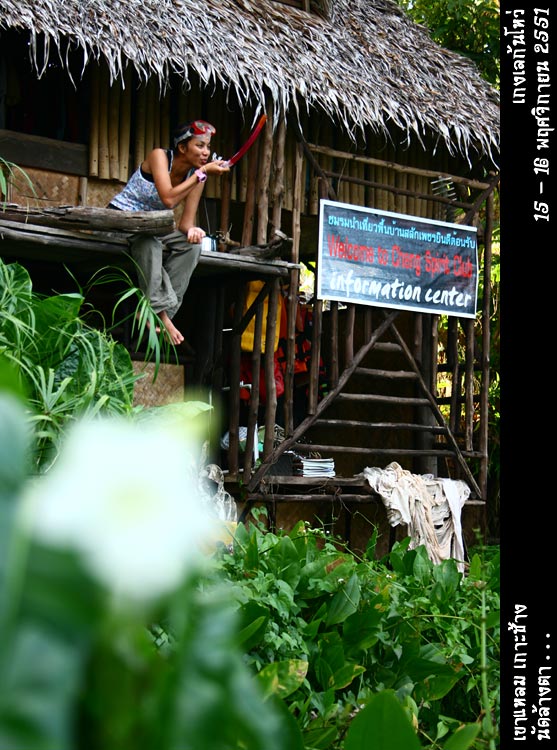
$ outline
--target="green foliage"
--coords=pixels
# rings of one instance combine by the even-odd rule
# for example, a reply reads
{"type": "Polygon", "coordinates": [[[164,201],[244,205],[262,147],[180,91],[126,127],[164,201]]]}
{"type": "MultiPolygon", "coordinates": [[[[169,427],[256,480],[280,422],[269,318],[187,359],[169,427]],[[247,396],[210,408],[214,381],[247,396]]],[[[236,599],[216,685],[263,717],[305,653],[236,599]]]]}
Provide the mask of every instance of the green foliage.
{"type": "Polygon", "coordinates": [[[413,20],[429,29],[434,40],[446,48],[462,54],[475,62],[484,78],[493,85],[498,86],[500,73],[500,13],[498,0],[398,0],[400,4],[413,20]]]}
{"type": "MultiPolygon", "coordinates": [[[[383,560],[359,559],[324,532],[300,523],[288,533],[271,534],[261,523],[238,526],[232,547],[218,546],[203,568],[191,571],[175,591],[149,604],[128,609],[113,601],[75,552],[44,545],[25,536],[17,520],[24,506],[29,432],[17,388],[0,394],[0,745],[15,750],[68,750],[77,746],[84,750],[300,750],[366,750],[371,746],[384,750],[495,748],[498,720],[499,650],[499,560],[495,550],[479,550],[472,555],[466,576],[451,559],[434,566],[422,547],[409,551],[409,540],[398,543],[383,560]]],[[[152,539],[153,544],[165,545],[165,539],[152,539]]]]}
{"type": "Polygon", "coordinates": [[[36,438],[35,467],[38,472],[44,470],[55,457],[64,426],[84,415],[129,413],[132,409],[134,383],[136,379],[128,351],[104,332],[88,326],[80,317],[84,297],[81,293],[64,294],[46,297],[34,293],[28,271],[18,263],[6,264],[0,261],[0,357],[9,363],[27,396],[36,438]]]}
{"type": "Polygon", "coordinates": [[[267,696],[272,691],[285,701],[303,733],[305,747],[353,750],[366,747],[362,740],[373,724],[382,741],[376,747],[395,750],[417,747],[451,747],[483,747],[498,724],[498,607],[498,556],[486,562],[475,556],[466,577],[451,559],[434,566],[423,547],[409,551],[406,544],[397,544],[384,561],[357,560],[342,544],[300,522],[290,533],[270,534],[257,524],[238,528],[232,554],[223,551],[220,557],[221,573],[230,581],[239,616],[246,661],[258,675],[267,696]],[[486,643],[482,642],[481,612],[484,605],[489,613],[486,617],[486,643]],[[381,725],[392,709],[392,727],[381,725]],[[480,722],[485,711],[489,716],[489,726],[480,722]],[[401,726],[399,714],[407,719],[401,726]],[[488,585],[481,576],[489,576],[488,585]]]}
{"type": "MultiPolygon", "coordinates": [[[[121,268],[102,267],[89,279],[88,287],[110,285],[123,286],[124,290],[118,297],[112,312],[112,319],[107,329],[108,333],[117,325],[121,325],[127,321],[131,322],[131,337],[137,336],[138,342],[145,342],[145,361],[153,360],[155,364],[153,382],[156,378],[162,361],[169,361],[172,352],[177,359],[176,348],[165,334],[165,328],[160,318],[153,310],[149,301],[135,284],[125,270],[121,268]],[[123,318],[117,320],[117,314],[128,299],[136,299],[135,308],[123,318]]],[[[142,272],[131,257],[138,275],[142,272]]]]}
{"type": "Polygon", "coordinates": [[[15,184],[24,183],[25,187],[29,188],[34,195],[36,194],[34,186],[28,174],[20,167],[5,159],[0,156],[0,197],[7,198],[9,184],[15,184]]]}

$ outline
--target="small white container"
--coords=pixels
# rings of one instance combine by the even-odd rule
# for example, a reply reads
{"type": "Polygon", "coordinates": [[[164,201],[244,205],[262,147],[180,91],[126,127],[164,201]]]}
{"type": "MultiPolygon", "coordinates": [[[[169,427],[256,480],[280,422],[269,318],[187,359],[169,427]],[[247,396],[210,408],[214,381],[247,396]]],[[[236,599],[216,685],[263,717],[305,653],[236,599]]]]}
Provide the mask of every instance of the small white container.
{"type": "Polygon", "coordinates": [[[202,238],[202,251],[210,251],[215,252],[217,248],[216,247],[216,240],[212,237],[206,236],[202,238]]]}

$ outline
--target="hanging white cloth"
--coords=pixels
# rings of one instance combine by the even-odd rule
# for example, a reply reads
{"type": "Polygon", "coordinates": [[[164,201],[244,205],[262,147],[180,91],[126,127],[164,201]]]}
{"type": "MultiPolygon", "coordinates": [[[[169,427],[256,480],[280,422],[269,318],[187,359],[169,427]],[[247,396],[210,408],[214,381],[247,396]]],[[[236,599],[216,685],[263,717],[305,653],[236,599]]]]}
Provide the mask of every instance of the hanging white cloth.
{"type": "Polygon", "coordinates": [[[373,490],[379,494],[386,509],[389,523],[392,527],[402,524],[407,524],[411,549],[424,545],[432,562],[437,563],[450,558],[455,559],[459,570],[463,572],[465,555],[462,535],[461,514],[462,508],[470,493],[470,489],[464,481],[445,478],[436,478],[431,475],[416,475],[404,469],[396,462],[392,462],[383,469],[372,467],[366,467],[363,473],[373,490]]]}

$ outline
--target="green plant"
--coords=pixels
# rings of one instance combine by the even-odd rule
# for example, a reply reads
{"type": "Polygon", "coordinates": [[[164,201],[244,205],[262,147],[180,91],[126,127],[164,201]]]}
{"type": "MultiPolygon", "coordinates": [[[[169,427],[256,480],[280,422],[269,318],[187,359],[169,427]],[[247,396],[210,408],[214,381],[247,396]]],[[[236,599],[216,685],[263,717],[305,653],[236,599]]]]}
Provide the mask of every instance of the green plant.
{"type": "Polygon", "coordinates": [[[376,534],[371,537],[364,559],[356,558],[340,541],[302,522],[289,532],[269,533],[263,521],[238,526],[232,547],[214,544],[203,520],[196,482],[199,437],[191,429],[191,410],[184,423],[177,413],[143,419],[143,414],[79,421],[66,428],[58,460],[48,473],[29,482],[25,408],[13,406],[19,384],[11,369],[0,368],[0,744],[13,750],[57,749],[180,750],[368,750],[370,736],[385,750],[496,748],[498,717],[499,565],[495,549],[474,551],[465,577],[452,559],[433,566],[423,547],[408,550],[409,539],[397,544],[383,560],[374,560],[376,534]],[[155,458],[161,445],[170,469],[162,474],[155,458]],[[207,540],[209,556],[201,560],[194,548],[201,539],[207,540]]]}
{"type": "Polygon", "coordinates": [[[35,445],[35,467],[37,471],[45,470],[56,456],[59,442],[65,426],[77,418],[98,413],[117,414],[129,413],[133,407],[133,385],[138,377],[134,372],[129,354],[124,347],[104,332],[87,326],[80,316],[84,296],[79,293],[64,294],[47,297],[34,293],[28,271],[18,263],[6,264],[0,261],[0,356],[9,362],[18,374],[28,398],[32,421],[37,439],[35,445]]]}
{"type": "Polygon", "coordinates": [[[33,194],[36,195],[34,186],[29,176],[22,168],[0,156],[0,197],[4,196],[4,204],[8,196],[8,188],[10,184],[17,184],[20,178],[24,181],[26,186],[30,188],[33,194]]]}
{"type": "Polygon", "coordinates": [[[500,66],[500,12],[498,0],[398,0],[400,4],[413,20],[428,27],[434,40],[445,47],[468,57],[475,62],[484,78],[494,85],[499,86],[500,66]]]}
{"type": "MultiPolygon", "coordinates": [[[[397,544],[384,561],[373,561],[374,538],[370,542],[366,559],[358,560],[337,540],[300,522],[290,533],[271,534],[259,523],[238,528],[233,553],[221,552],[222,573],[232,584],[241,624],[240,639],[249,665],[258,675],[266,695],[276,694],[286,701],[302,732],[306,748],[347,748],[356,748],[352,727],[360,713],[378,718],[376,695],[387,691],[426,743],[415,747],[482,747],[498,724],[498,558],[480,564],[475,556],[467,577],[459,573],[453,560],[434,566],[423,548],[409,551],[406,544],[397,544]],[[485,630],[479,625],[485,612],[485,630]],[[490,716],[489,728],[484,717],[490,716]]],[[[408,750],[412,745],[390,739],[389,750],[408,750]]]]}
{"type": "MultiPolygon", "coordinates": [[[[108,333],[127,322],[131,322],[131,337],[136,337],[138,342],[145,342],[145,361],[153,360],[155,364],[153,378],[153,382],[157,378],[161,362],[168,362],[172,354],[177,361],[176,348],[165,334],[165,328],[160,318],[153,310],[149,301],[139,287],[135,285],[132,279],[125,269],[106,266],[97,270],[89,280],[82,294],[86,297],[95,286],[112,285],[119,289],[124,289],[118,295],[112,311],[112,317],[109,325],[104,327],[108,333]],[[120,310],[125,309],[125,303],[130,300],[135,300],[135,305],[132,310],[119,317],[120,310]]],[[[130,256],[139,275],[139,268],[130,256]]]]}

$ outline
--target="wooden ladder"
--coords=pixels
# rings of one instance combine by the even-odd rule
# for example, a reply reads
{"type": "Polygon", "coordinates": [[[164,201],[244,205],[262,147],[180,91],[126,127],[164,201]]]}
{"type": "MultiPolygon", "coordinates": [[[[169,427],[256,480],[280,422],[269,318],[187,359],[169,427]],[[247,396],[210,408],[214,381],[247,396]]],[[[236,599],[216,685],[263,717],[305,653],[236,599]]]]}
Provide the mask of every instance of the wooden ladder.
{"type": "Polygon", "coordinates": [[[435,397],[425,383],[418,364],[394,323],[399,311],[384,312],[385,318],[343,371],[336,386],[318,403],[314,414],[308,415],[295,429],[292,434],[277,446],[253,475],[248,485],[249,493],[256,492],[262,480],[284,451],[293,450],[298,454],[316,452],[322,455],[348,453],[367,455],[398,457],[425,457],[450,458],[455,462],[471,489],[472,496],[481,500],[481,492],[453,433],[442,415],[435,397]],[[304,442],[304,437],[312,427],[322,426],[343,429],[353,434],[355,430],[402,431],[431,436],[424,446],[411,448],[386,447],[362,440],[356,445],[329,445],[304,442]],[[388,406],[420,408],[429,412],[431,421],[423,420],[416,422],[382,421],[372,422],[339,418],[326,419],[324,413],[334,405],[342,407],[342,403],[378,404],[388,406]],[[369,392],[367,386],[375,380],[398,380],[413,381],[417,394],[409,398],[369,392]],[[382,369],[363,367],[361,362],[373,350],[404,357],[408,370],[382,369]],[[351,392],[346,387],[355,376],[364,377],[366,382],[366,392],[351,392]],[[391,333],[394,341],[381,341],[387,332],[391,333]]]}

